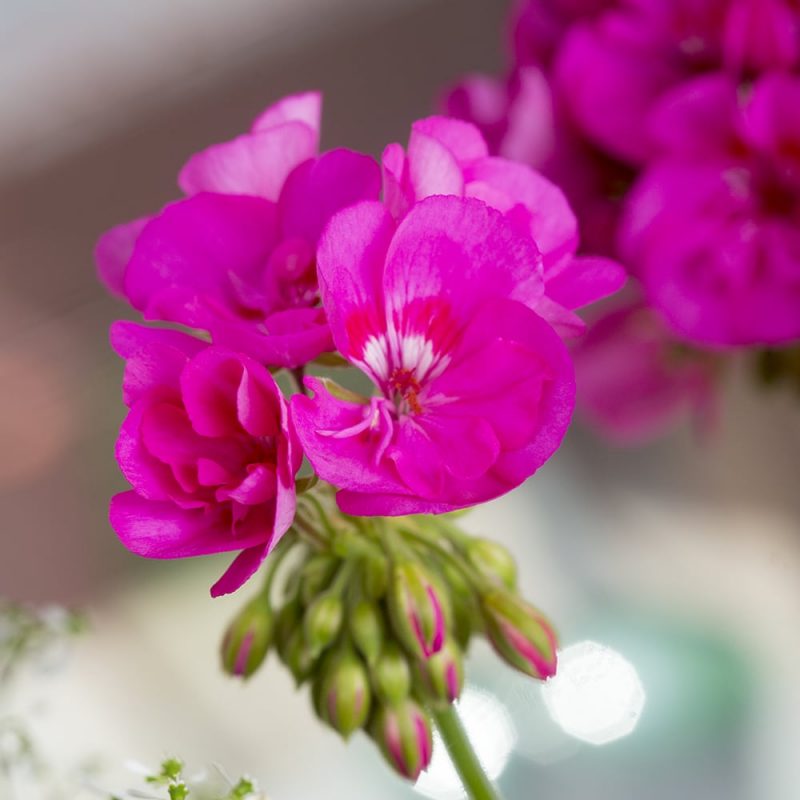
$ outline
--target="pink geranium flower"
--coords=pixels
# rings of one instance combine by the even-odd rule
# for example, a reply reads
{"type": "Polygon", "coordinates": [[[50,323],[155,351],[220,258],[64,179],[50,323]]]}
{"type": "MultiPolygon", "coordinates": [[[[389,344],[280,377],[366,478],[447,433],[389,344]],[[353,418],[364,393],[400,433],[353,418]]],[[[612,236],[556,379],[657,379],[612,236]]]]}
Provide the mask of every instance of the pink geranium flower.
{"type": "Polygon", "coordinates": [[[541,254],[541,275],[545,291],[532,307],[563,334],[572,335],[582,332],[585,326],[573,311],[618,290],[625,280],[624,270],[615,263],[605,259],[576,257],[578,242],[577,222],[561,190],[543,176],[526,165],[503,158],[490,156],[487,144],[476,127],[468,122],[442,117],[432,117],[414,122],[407,150],[398,144],[390,144],[383,152],[384,202],[398,219],[417,201],[433,195],[449,195],[478,198],[500,211],[519,229],[532,236],[541,254]]]}
{"type": "Polygon", "coordinates": [[[665,154],[645,171],[627,200],[627,211],[621,235],[623,249],[644,285],[648,298],[681,337],[716,346],[786,343],[800,336],[800,158],[796,147],[800,137],[800,77],[772,73],[756,81],[744,95],[733,80],[724,75],[708,76],[686,84],[665,98],[654,114],[653,123],[665,154]]]}
{"type": "Polygon", "coordinates": [[[505,216],[478,200],[437,196],[417,202],[398,225],[384,204],[364,202],[333,217],[319,245],[318,262],[323,300],[339,352],[373,380],[380,394],[364,402],[330,394],[320,380],[306,379],[316,397],[293,397],[292,414],[304,450],[319,476],[339,487],[338,504],[347,513],[391,515],[447,511],[485,501],[509,491],[535,472],[558,447],[569,422],[575,397],[571,361],[558,335],[533,310],[543,293],[539,253],[530,237],[520,233],[505,216]]]}
{"type": "Polygon", "coordinates": [[[148,319],[166,320],[210,332],[214,342],[247,352],[264,363],[292,367],[301,365],[333,347],[329,329],[319,301],[315,260],[316,243],[327,220],[337,210],[362,199],[378,199],[381,174],[370,157],[340,148],[318,155],[320,95],[311,93],[287,98],[261,114],[248,133],[194,155],[180,172],[179,184],[188,197],[170,205],[153,218],[138,220],[112,229],[99,241],[96,253],[101,276],[113,292],[124,297],[148,319]]]}
{"type": "Polygon", "coordinates": [[[111,327],[112,345],[126,361],[123,389],[125,401],[130,410],[117,439],[117,461],[133,488],[112,498],[109,520],[125,546],[138,555],[154,558],[180,558],[229,551],[242,551],[212,588],[214,597],[237,590],[253,573],[291,525],[295,509],[295,476],[303,456],[290,425],[287,405],[268,370],[249,358],[174,331],[145,328],[132,323],[118,322],[111,327]]]}

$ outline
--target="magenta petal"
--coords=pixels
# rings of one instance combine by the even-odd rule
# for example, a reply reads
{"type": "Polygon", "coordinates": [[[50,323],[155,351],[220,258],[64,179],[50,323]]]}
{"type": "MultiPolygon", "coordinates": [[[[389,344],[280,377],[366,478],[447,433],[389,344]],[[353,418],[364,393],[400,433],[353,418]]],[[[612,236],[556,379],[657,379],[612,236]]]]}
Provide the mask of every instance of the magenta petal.
{"type": "Polygon", "coordinates": [[[312,91],[288,96],[267,108],[257,117],[251,128],[252,132],[259,132],[268,130],[288,122],[302,122],[318,135],[321,126],[322,96],[320,92],[312,91]]]}
{"type": "Polygon", "coordinates": [[[304,452],[321,478],[338,486],[357,485],[366,491],[400,493],[407,491],[390,466],[384,462],[376,463],[375,454],[382,445],[386,430],[377,424],[374,428],[364,424],[375,412],[374,406],[351,403],[332,397],[318,379],[306,378],[305,384],[314,394],[313,398],[297,395],[293,396],[291,402],[292,419],[304,452]],[[340,433],[361,428],[358,434],[344,436],[340,433]]]}
{"type": "Polygon", "coordinates": [[[244,367],[236,396],[237,416],[243,429],[252,436],[260,437],[273,436],[278,433],[277,421],[280,417],[282,397],[278,387],[268,370],[255,362],[243,359],[244,367]]]}
{"type": "Polygon", "coordinates": [[[206,342],[178,331],[141,325],[133,322],[120,320],[111,324],[109,335],[111,346],[118,355],[123,358],[129,358],[141,350],[153,345],[173,348],[191,358],[207,346],[206,342]]]}
{"type": "MultiPolygon", "coordinates": [[[[182,297],[191,297],[197,293],[210,293],[224,303],[230,296],[230,273],[237,274],[241,280],[255,282],[275,244],[276,237],[274,205],[260,198],[202,193],[168,206],[160,215],[149,222],[140,235],[126,275],[125,290],[132,304],[140,310],[152,306],[162,293],[170,290],[182,297]]],[[[179,306],[175,317],[181,317],[187,312],[179,306]]]]}
{"type": "Polygon", "coordinates": [[[396,309],[399,314],[416,299],[438,298],[449,303],[462,319],[467,319],[478,304],[490,297],[508,297],[532,305],[542,293],[541,258],[532,240],[519,234],[501,213],[477,200],[452,197],[430,197],[416,204],[399,226],[386,258],[384,290],[389,310],[396,309]]]}
{"type": "Polygon", "coordinates": [[[316,155],[317,145],[316,133],[304,124],[293,122],[259,133],[245,134],[227,142],[214,145],[192,156],[179,173],[178,184],[188,196],[203,192],[212,192],[235,195],[252,195],[276,202],[289,174],[300,164],[316,155]]]}
{"type": "Polygon", "coordinates": [[[239,589],[258,570],[270,551],[271,547],[270,543],[265,543],[246,549],[240,552],[225,572],[211,588],[211,596],[215,598],[229,594],[239,589]]]}
{"type": "Polygon", "coordinates": [[[144,217],[113,227],[102,235],[96,245],[94,254],[99,278],[114,295],[125,298],[125,275],[137,238],[150,218],[144,217]]]}
{"type": "Polygon", "coordinates": [[[577,221],[562,191],[550,181],[525,165],[499,158],[488,158],[473,165],[466,173],[470,183],[468,194],[485,200],[503,212],[511,211],[516,205],[523,204],[529,215],[530,231],[544,259],[545,269],[566,254],[575,252],[578,242],[577,221]],[[491,189],[491,195],[484,194],[487,189],[491,189]]]}
{"type": "Polygon", "coordinates": [[[407,495],[364,493],[347,490],[340,490],[337,494],[337,504],[344,513],[356,516],[402,516],[414,514],[437,514],[446,513],[456,510],[461,506],[439,501],[432,501],[407,495]]]}
{"type": "Polygon", "coordinates": [[[380,169],[374,159],[366,155],[345,149],[336,149],[325,153],[316,160],[307,162],[294,171],[287,181],[279,201],[280,219],[283,236],[287,238],[298,238],[312,243],[317,242],[324,227],[334,213],[362,200],[378,200],[381,188],[381,176],[380,169]]]}
{"type": "Polygon", "coordinates": [[[463,195],[464,182],[462,170],[454,154],[440,141],[412,128],[408,149],[408,158],[409,178],[415,197],[419,199],[434,195],[463,195]]]}
{"type": "Polygon", "coordinates": [[[243,367],[241,358],[218,347],[210,347],[192,360],[183,371],[181,378],[181,390],[186,411],[193,427],[201,435],[207,437],[233,436],[240,433],[241,429],[237,415],[237,396],[242,377],[243,367]]]}
{"type": "Polygon", "coordinates": [[[446,147],[459,163],[464,163],[489,156],[487,145],[478,128],[470,123],[461,120],[439,116],[433,116],[416,121],[412,126],[412,140],[415,132],[421,134],[437,141],[446,147]]]}
{"type": "Polygon", "coordinates": [[[609,259],[594,257],[573,257],[565,268],[554,277],[546,281],[546,293],[548,297],[568,309],[580,308],[612,294],[621,289],[627,278],[624,268],[619,264],[609,259]]]}
{"type": "Polygon", "coordinates": [[[166,559],[190,557],[250,547],[263,541],[263,531],[254,533],[247,537],[233,537],[221,518],[202,510],[184,510],[170,503],[150,501],[131,491],[119,494],[112,498],[110,509],[111,525],[125,546],[133,552],[144,557],[166,559]]]}
{"type": "Polygon", "coordinates": [[[362,202],[338,213],[331,220],[320,241],[317,254],[320,291],[336,346],[345,357],[360,352],[360,345],[382,318],[381,287],[386,252],[395,230],[395,225],[391,215],[382,203],[374,202],[362,202]],[[352,315],[368,311],[369,315],[364,320],[364,330],[354,330],[351,323],[348,331],[348,320],[352,315]]]}

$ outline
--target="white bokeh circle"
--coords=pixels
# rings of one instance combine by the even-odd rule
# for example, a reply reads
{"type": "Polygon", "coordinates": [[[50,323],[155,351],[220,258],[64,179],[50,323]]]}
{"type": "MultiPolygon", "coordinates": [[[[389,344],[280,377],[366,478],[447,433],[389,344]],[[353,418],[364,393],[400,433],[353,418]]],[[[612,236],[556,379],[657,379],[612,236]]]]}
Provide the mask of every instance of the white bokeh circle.
{"type": "Polygon", "coordinates": [[[645,691],[636,669],[623,655],[608,647],[589,640],[569,646],[558,653],[558,672],[542,686],[543,699],[551,718],[566,733],[580,740],[595,745],[603,745],[629,735],[637,726],[645,704],[645,691]]]}

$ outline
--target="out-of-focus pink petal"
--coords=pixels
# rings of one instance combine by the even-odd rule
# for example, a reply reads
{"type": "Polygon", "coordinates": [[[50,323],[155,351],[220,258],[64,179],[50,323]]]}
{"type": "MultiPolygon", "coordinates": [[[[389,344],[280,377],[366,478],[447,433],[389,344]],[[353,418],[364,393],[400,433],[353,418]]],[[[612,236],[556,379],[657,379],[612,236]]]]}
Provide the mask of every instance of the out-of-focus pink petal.
{"type": "Polygon", "coordinates": [[[261,132],[271,129],[288,122],[302,122],[318,135],[321,125],[322,101],[322,93],[314,91],[287,96],[269,107],[258,116],[251,127],[252,132],[261,132]]]}
{"type": "Polygon", "coordinates": [[[464,186],[462,170],[454,153],[443,143],[432,137],[412,128],[408,149],[408,159],[409,181],[416,198],[423,198],[432,195],[462,195],[464,186]]]}
{"type": "Polygon", "coordinates": [[[578,309],[597,301],[614,293],[621,289],[627,278],[626,272],[620,264],[609,259],[597,257],[572,257],[566,266],[553,277],[546,280],[546,293],[548,297],[568,309],[578,309]]]}
{"type": "Polygon", "coordinates": [[[579,23],[570,30],[559,53],[555,76],[559,92],[568,105],[570,113],[588,138],[613,156],[631,164],[641,164],[653,151],[644,125],[650,109],[661,93],[682,76],[670,60],[655,57],[648,42],[634,43],[617,39],[600,29],[579,23]]]}
{"type": "Polygon", "coordinates": [[[125,275],[137,238],[150,218],[145,217],[115,226],[102,235],[96,245],[94,253],[99,278],[113,294],[119,297],[125,297],[125,275]]]}
{"type": "Polygon", "coordinates": [[[316,155],[317,147],[316,133],[303,123],[290,122],[260,133],[245,134],[227,142],[214,145],[192,156],[180,172],[178,182],[181,189],[189,196],[202,192],[212,192],[235,195],[254,195],[276,203],[288,175],[300,164],[316,155]]]}
{"type": "Polygon", "coordinates": [[[438,141],[447,148],[457,161],[463,163],[487,157],[489,153],[486,143],[477,128],[472,124],[456,119],[439,116],[432,116],[414,122],[412,126],[411,142],[416,134],[420,134],[438,141]]]}
{"type": "Polygon", "coordinates": [[[796,8],[783,0],[733,0],[727,13],[724,31],[723,48],[725,65],[733,72],[746,72],[791,69],[797,66],[800,56],[800,17],[796,8]]]}

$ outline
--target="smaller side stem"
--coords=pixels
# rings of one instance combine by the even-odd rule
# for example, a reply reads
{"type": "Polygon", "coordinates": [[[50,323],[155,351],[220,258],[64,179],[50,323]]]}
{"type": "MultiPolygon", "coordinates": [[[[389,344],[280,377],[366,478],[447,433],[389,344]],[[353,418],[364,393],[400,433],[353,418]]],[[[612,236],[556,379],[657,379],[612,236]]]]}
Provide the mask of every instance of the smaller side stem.
{"type": "Polygon", "coordinates": [[[492,785],[480,764],[453,705],[443,708],[430,708],[431,712],[444,743],[467,792],[470,800],[503,800],[492,785]]]}

